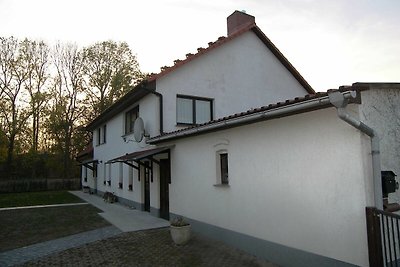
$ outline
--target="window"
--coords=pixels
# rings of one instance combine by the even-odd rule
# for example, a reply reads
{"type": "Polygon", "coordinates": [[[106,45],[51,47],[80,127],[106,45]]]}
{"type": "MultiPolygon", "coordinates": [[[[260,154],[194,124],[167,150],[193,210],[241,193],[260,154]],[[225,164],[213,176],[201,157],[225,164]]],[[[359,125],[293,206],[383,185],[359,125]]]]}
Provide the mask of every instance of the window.
{"type": "Polygon", "coordinates": [[[101,143],[101,128],[98,128],[97,133],[97,145],[100,145],[101,143]]]}
{"type": "Polygon", "coordinates": [[[109,165],[108,170],[108,178],[107,182],[110,187],[111,185],[111,164],[107,164],[109,165]]]}
{"type": "Polygon", "coordinates": [[[212,99],[204,98],[189,96],[177,95],[177,124],[199,124],[207,122],[213,119],[212,99]]]}
{"type": "MultiPolygon", "coordinates": [[[[129,166],[129,182],[128,189],[129,191],[133,191],[133,167],[129,166]]],[[[133,162],[130,163],[133,164],[133,162]]]]}
{"type": "Polygon", "coordinates": [[[221,153],[220,155],[219,153],[220,159],[220,174],[221,184],[229,184],[228,167],[228,154],[226,153],[221,153]]]}
{"type": "Polygon", "coordinates": [[[135,119],[139,117],[139,108],[138,106],[134,108],[125,113],[125,134],[128,134],[133,132],[134,125],[135,119]]]}
{"type": "Polygon", "coordinates": [[[100,145],[106,143],[106,132],[107,130],[106,125],[102,125],[104,126],[98,128],[97,131],[97,145],[100,145]]]}
{"type": "Polygon", "coordinates": [[[101,143],[106,143],[106,138],[107,128],[105,124],[103,127],[103,131],[102,140],[103,142],[101,143]]]}
{"type": "Polygon", "coordinates": [[[106,181],[107,171],[107,164],[104,164],[104,174],[103,172],[104,176],[103,177],[103,181],[104,185],[106,185],[106,181]]]}
{"type": "Polygon", "coordinates": [[[119,164],[119,188],[122,189],[123,187],[123,164],[121,161],[119,164]]]}
{"type": "Polygon", "coordinates": [[[94,170],[93,168],[92,174],[93,172],[93,177],[96,178],[97,178],[98,168],[98,163],[94,163],[93,166],[94,170]]]}

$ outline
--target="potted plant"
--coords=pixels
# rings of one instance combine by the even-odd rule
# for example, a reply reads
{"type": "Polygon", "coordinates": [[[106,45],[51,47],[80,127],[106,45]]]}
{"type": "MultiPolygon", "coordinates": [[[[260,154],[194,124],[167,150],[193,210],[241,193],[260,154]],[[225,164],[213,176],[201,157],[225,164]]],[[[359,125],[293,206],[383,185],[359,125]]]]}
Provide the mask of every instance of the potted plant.
{"type": "Polygon", "coordinates": [[[89,193],[90,191],[90,190],[89,186],[83,186],[83,192],[85,193],[89,193]]]}
{"type": "Polygon", "coordinates": [[[133,191],[133,185],[131,183],[129,186],[128,184],[128,189],[129,191],[133,191]]]}
{"type": "Polygon", "coordinates": [[[182,245],[186,244],[189,240],[191,236],[191,225],[182,218],[184,217],[178,216],[173,219],[170,224],[170,231],[173,242],[178,245],[182,245]]]}

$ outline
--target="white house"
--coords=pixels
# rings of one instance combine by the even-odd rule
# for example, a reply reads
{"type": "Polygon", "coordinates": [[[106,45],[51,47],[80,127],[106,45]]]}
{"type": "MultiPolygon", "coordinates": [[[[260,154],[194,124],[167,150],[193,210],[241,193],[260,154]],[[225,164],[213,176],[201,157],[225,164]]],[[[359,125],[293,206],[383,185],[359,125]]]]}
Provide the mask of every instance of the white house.
{"type": "MultiPolygon", "coordinates": [[[[175,61],[175,66],[163,68],[160,73],[152,75],[119,100],[86,127],[93,132],[93,157],[89,150],[81,154],[83,184],[100,194],[107,191],[115,193],[122,202],[166,219],[180,214],[192,223],[194,230],[219,239],[283,266],[368,266],[368,258],[365,206],[382,206],[381,170],[389,170],[399,174],[399,120],[400,84],[358,83],[325,93],[316,93],[256,25],[253,17],[236,10],[228,19],[228,36],[219,38],[207,48],[199,48],[197,54],[187,54],[185,59],[175,61]],[[143,120],[144,133],[139,130],[143,120]]],[[[397,200],[397,194],[389,194],[390,203],[397,200]]]]}

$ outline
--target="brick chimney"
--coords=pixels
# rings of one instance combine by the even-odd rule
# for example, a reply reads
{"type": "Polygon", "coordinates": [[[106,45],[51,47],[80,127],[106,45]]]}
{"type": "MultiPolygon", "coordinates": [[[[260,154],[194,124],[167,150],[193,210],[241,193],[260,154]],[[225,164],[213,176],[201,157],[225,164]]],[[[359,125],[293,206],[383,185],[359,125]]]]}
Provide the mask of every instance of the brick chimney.
{"type": "Polygon", "coordinates": [[[235,12],[230,15],[227,19],[227,26],[228,36],[229,36],[242,29],[250,25],[255,24],[255,17],[247,14],[243,12],[239,11],[236,10],[235,12]]]}

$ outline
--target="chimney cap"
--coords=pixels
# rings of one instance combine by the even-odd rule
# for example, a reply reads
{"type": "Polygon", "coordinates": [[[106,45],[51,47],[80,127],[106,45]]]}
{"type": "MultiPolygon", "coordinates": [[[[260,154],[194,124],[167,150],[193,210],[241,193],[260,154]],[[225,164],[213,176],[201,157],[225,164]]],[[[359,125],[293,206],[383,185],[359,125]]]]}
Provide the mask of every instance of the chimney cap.
{"type": "Polygon", "coordinates": [[[233,34],[243,28],[255,23],[255,17],[246,13],[246,11],[241,11],[235,10],[227,19],[227,26],[228,36],[229,36],[233,34]]]}

